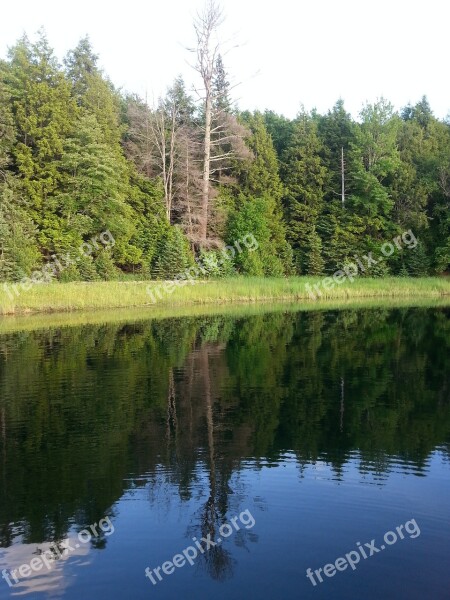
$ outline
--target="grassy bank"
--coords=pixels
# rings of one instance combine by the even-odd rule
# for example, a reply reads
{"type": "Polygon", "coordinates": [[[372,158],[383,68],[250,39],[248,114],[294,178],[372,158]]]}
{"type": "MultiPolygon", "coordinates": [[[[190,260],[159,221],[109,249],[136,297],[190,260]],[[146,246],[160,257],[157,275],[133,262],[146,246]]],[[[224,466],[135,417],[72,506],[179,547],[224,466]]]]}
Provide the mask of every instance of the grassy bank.
{"type": "Polygon", "coordinates": [[[329,300],[343,301],[370,298],[411,298],[435,299],[448,297],[450,304],[450,278],[413,278],[357,279],[352,282],[346,282],[327,291],[320,285],[321,296],[312,299],[306,287],[321,283],[322,278],[300,277],[284,279],[270,278],[238,278],[199,282],[195,285],[188,284],[183,287],[175,287],[169,294],[165,282],[128,282],[56,283],[37,285],[26,291],[19,287],[13,288],[11,283],[6,290],[4,286],[0,285],[0,315],[15,315],[44,312],[63,312],[97,310],[115,308],[147,307],[150,312],[163,307],[179,307],[193,305],[268,302],[276,303],[289,302],[316,305],[329,300]],[[153,293],[153,300],[147,291],[148,287],[153,293]]]}

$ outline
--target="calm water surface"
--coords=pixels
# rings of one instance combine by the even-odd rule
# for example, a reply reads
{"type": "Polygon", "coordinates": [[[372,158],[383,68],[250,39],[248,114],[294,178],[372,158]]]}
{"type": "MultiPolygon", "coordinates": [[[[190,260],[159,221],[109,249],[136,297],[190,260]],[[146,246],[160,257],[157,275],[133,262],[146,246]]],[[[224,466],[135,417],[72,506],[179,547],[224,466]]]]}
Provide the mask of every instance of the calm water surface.
{"type": "Polygon", "coordinates": [[[302,313],[278,312],[246,317],[215,316],[71,327],[0,335],[0,571],[0,597],[87,599],[323,599],[450,599],[450,310],[421,308],[302,313]],[[305,575],[353,552],[374,540],[378,551],[354,565],[312,582],[305,575]],[[182,552],[195,553],[195,538],[211,540],[210,548],[188,562],[182,552]],[[169,565],[155,584],[145,576],[179,554],[179,566],[169,565]],[[384,534],[404,524],[396,543],[384,544],[384,534]]]}

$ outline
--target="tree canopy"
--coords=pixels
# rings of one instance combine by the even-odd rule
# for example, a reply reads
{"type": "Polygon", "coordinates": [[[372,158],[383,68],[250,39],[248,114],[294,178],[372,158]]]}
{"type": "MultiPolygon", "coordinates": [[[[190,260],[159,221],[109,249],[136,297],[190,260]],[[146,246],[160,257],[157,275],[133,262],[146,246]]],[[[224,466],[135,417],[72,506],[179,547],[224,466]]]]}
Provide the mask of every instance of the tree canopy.
{"type": "Polygon", "coordinates": [[[95,235],[109,229],[116,242],[113,248],[94,252],[89,261],[71,267],[64,278],[81,279],[124,276],[169,277],[207,252],[213,254],[242,235],[253,234],[258,241],[259,251],[248,256],[240,254],[227,265],[227,273],[258,275],[320,274],[333,272],[355,256],[374,250],[409,228],[420,242],[414,251],[394,253],[375,274],[411,275],[443,273],[450,267],[450,122],[435,118],[426,97],[398,112],[383,98],[365,106],[356,120],[346,112],[342,98],[324,115],[302,109],[293,120],[268,110],[263,113],[240,110],[234,101],[224,56],[217,49],[208,57],[206,85],[209,93],[208,107],[202,100],[196,103],[183,79],[179,76],[153,108],[142,98],[119,91],[98,66],[98,58],[86,37],[60,63],[42,30],[34,42],[23,35],[0,64],[0,280],[16,280],[28,275],[56,253],[73,252],[95,235]]]}

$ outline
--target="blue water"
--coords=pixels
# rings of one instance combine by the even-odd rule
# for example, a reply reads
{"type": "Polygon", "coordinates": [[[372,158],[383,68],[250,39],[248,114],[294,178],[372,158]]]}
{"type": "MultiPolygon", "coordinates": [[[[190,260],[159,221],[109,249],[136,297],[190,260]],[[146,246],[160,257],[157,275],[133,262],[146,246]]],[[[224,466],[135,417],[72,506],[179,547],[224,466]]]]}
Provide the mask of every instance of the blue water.
{"type": "Polygon", "coordinates": [[[0,567],[14,585],[0,579],[0,598],[98,598],[127,599],[224,598],[450,599],[450,425],[449,312],[442,309],[398,309],[306,313],[278,312],[252,316],[203,317],[48,329],[0,336],[0,567]],[[380,550],[327,578],[322,568],[351,552],[373,541],[380,550]],[[183,552],[202,538],[211,540],[210,548],[187,561],[183,552]],[[49,549],[68,545],[71,550],[45,565],[40,557],[53,555],[49,549]],[[403,525],[403,538],[390,545],[384,543],[384,534],[403,525]],[[180,553],[185,565],[161,567],[180,553]],[[95,524],[96,530],[86,542],[80,532],[95,524]],[[33,559],[41,568],[21,577],[33,559]],[[148,567],[155,584],[144,572],[148,567]]]}

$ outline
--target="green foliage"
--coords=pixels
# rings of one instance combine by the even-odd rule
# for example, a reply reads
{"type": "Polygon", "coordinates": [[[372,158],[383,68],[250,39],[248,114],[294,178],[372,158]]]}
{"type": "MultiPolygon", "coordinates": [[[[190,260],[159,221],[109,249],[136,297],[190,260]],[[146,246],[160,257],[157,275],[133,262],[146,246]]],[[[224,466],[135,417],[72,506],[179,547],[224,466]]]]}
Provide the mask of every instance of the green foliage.
{"type": "Polygon", "coordinates": [[[36,229],[26,212],[26,208],[21,205],[21,199],[18,190],[11,186],[11,182],[0,185],[0,281],[10,280],[15,281],[27,276],[40,265],[41,258],[36,241],[36,229]]]}
{"type": "Polygon", "coordinates": [[[89,113],[94,115],[102,131],[105,142],[113,146],[120,144],[122,132],[120,118],[121,99],[111,82],[101,73],[97,66],[97,56],[93,52],[88,38],[83,38],[74,50],[70,51],[65,59],[66,75],[71,84],[71,94],[78,106],[82,107],[89,113]]]}
{"type": "Polygon", "coordinates": [[[314,225],[308,235],[307,246],[308,246],[307,253],[307,266],[306,270],[308,275],[321,275],[324,271],[324,261],[322,255],[322,244],[321,239],[317,233],[314,225]]]}
{"type": "Polygon", "coordinates": [[[201,250],[198,259],[199,263],[205,270],[208,278],[222,278],[231,277],[236,274],[234,266],[234,261],[230,254],[230,250],[228,253],[224,250],[211,250],[209,251],[201,250]]]}
{"type": "Polygon", "coordinates": [[[398,276],[401,277],[409,277],[409,273],[407,268],[405,264],[403,262],[402,265],[398,273],[398,276]]]}
{"type": "Polygon", "coordinates": [[[323,271],[322,242],[316,230],[316,225],[323,206],[324,188],[326,180],[326,170],[320,157],[321,143],[317,134],[317,125],[308,114],[302,112],[296,120],[291,139],[291,143],[282,156],[283,166],[282,171],[285,188],[284,202],[287,225],[287,237],[293,249],[296,268],[298,273],[318,274],[323,271]]]}
{"type": "Polygon", "coordinates": [[[119,243],[121,235],[128,240],[132,231],[130,224],[130,209],[126,202],[128,190],[128,171],[124,158],[113,148],[104,141],[104,135],[93,114],[81,114],[74,135],[65,140],[59,169],[61,176],[60,190],[54,201],[59,215],[64,219],[68,230],[75,231],[82,237],[93,235],[108,229],[119,243]]]}
{"type": "Polygon", "coordinates": [[[109,249],[104,248],[100,250],[94,261],[95,268],[99,278],[103,280],[111,280],[117,278],[118,272],[117,267],[116,267],[111,253],[109,249]]]}
{"type": "Polygon", "coordinates": [[[239,113],[233,106],[229,82],[221,57],[217,56],[213,86],[213,155],[206,244],[197,234],[202,217],[202,111],[196,108],[179,76],[154,111],[136,96],[123,96],[101,70],[88,38],[82,39],[60,66],[43,32],[33,42],[23,35],[0,63],[0,263],[2,280],[22,278],[51,256],[77,252],[81,245],[109,230],[115,245],[83,259],[61,271],[60,280],[91,280],[121,277],[172,277],[192,265],[195,258],[211,262],[211,277],[224,277],[237,272],[249,275],[329,274],[365,252],[375,252],[399,233],[411,229],[422,242],[415,250],[397,250],[374,270],[371,276],[398,274],[422,275],[447,272],[450,266],[450,124],[434,117],[426,97],[397,114],[384,98],[364,107],[357,122],[349,116],[341,99],[324,115],[302,111],[293,121],[271,111],[239,113]],[[221,252],[211,249],[234,243],[250,233],[258,242],[258,250],[238,252],[232,261],[221,262],[221,252]]]}
{"type": "Polygon", "coordinates": [[[229,90],[230,86],[221,55],[219,54],[216,60],[215,73],[212,84],[213,90],[213,101],[216,110],[226,112],[232,112],[232,104],[229,90]]]}
{"type": "Polygon", "coordinates": [[[80,280],[81,276],[76,264],[70,264],[60,272],[58,276],[58,280],[64,283],[72,282],[80,280]]]}
{"type": "MultiPolygon", "coordinates": [[[[60,70],[56,60],[44,34],[41,34],[37,42],[32,45],[25,36],[10,50],[8,67],[3,80],[8,90],[17,134],[17,139],[13,152],[14,163],[31,203],[33,219],[38,225],[42,225],[49,210],[46,199],[55,192],[60,181],[58,167],[63,148],[64,138],[73,130],[76,107],[70,96],[70,85],[60,70]]],[[[45,233],[41,241],[46,244],[45,233]]]]}
{"type": "MultiPolygon", "coordinates": [[[[253,235],[258,244],[258,248],[252,251],[245,249],[240,253],[236,253],[234,260],[237,271],[243,274],[250,275],[282,276],[285,268],[283,257],[278,255],[278,240],[272,236],[273,231],[269,224],[274,214],[274,203],[272,198],[265,197],[256,199],[240,196],[240,211],[232,214],[229,220],[226,241],[231,247],[236,241],[243,240],[247,234],[253,235]]],[[[285,250],[288,260],[290,252],[286,246],[285,250]]]]}
{"type": "Polygon", "coordinates": [[[439,273],[446,271],[450,269],[450,237],[446,239],[446,244],[442,246],[438,246],[435,251],[435,261],[436,271],[439,273]]]}
{"type": "Polygon", "coordinates": [[[166,224],[166,229],[159,239],[157,244],[155,256],[152,261],[151,271],[153,276],[159,279],[170,279],[182,273],[188,268],[193,265],[193,257],[187,240],[180,229],[176,226],[172,227],[166,224]]]}
{"type": "Polygon", "coordinates": [[[274,111],[266,110],[264,113],[264,121],[267,131],[271,137],[273,145],[278,157],[281,157],[290,144],[293,127],[293,122],[282,115],[278,115],[274,111]]]}
{"type": "Polygon", "coordinates": [[[78,270],[80,277],[83,281],[95,281],[99,279],[99,275],[95,264],[92,255],[79,255],[80,260],[77,264],[78,270]]]}
{"type": "Polygon", "coordinates": [[[278,170],[277,156],[274,148],[272,140],[266,129],[263,116],[257,112],[252,115],[248,114],[243,116],[243,122],[251,130],[251,136],[247,139],[247,144],[254,156],[243,165],[240,182],[245,192],[254,196],[260,196],[264,194],[272,196],[276,202],[281,198],[282,192],[282,186],[278,170]]]}
{"type": "Polygon", "coordinates": [[[242,119],[252,132],[247,142],[254,158],[240,166],[240,194],[237,199],[234,213],[231,213],[226,236],[227,243],[233,243],[238,239],[237,235],[253,234],[259,243],[258,256],[241,256],[237,258],[236,267],[244,273],[253,274],[277,275],[290,274],[292,270],[292,250],[286,238],[286,226],[283,220],[281,200],[283,189],[279,174],[276,154],[271,138],[266,129],[262,115],[257,112],[253,115],[245,114],[242,119]]]}
{"type": "Polygon", "coordinates": [[[428,274],[430,266],[430,261],[425,248],[423,242],[419,241],[419,242],[415,248],[405,252],[405,262],[409,275],[416,277],[424,276],[428,274]]]}

